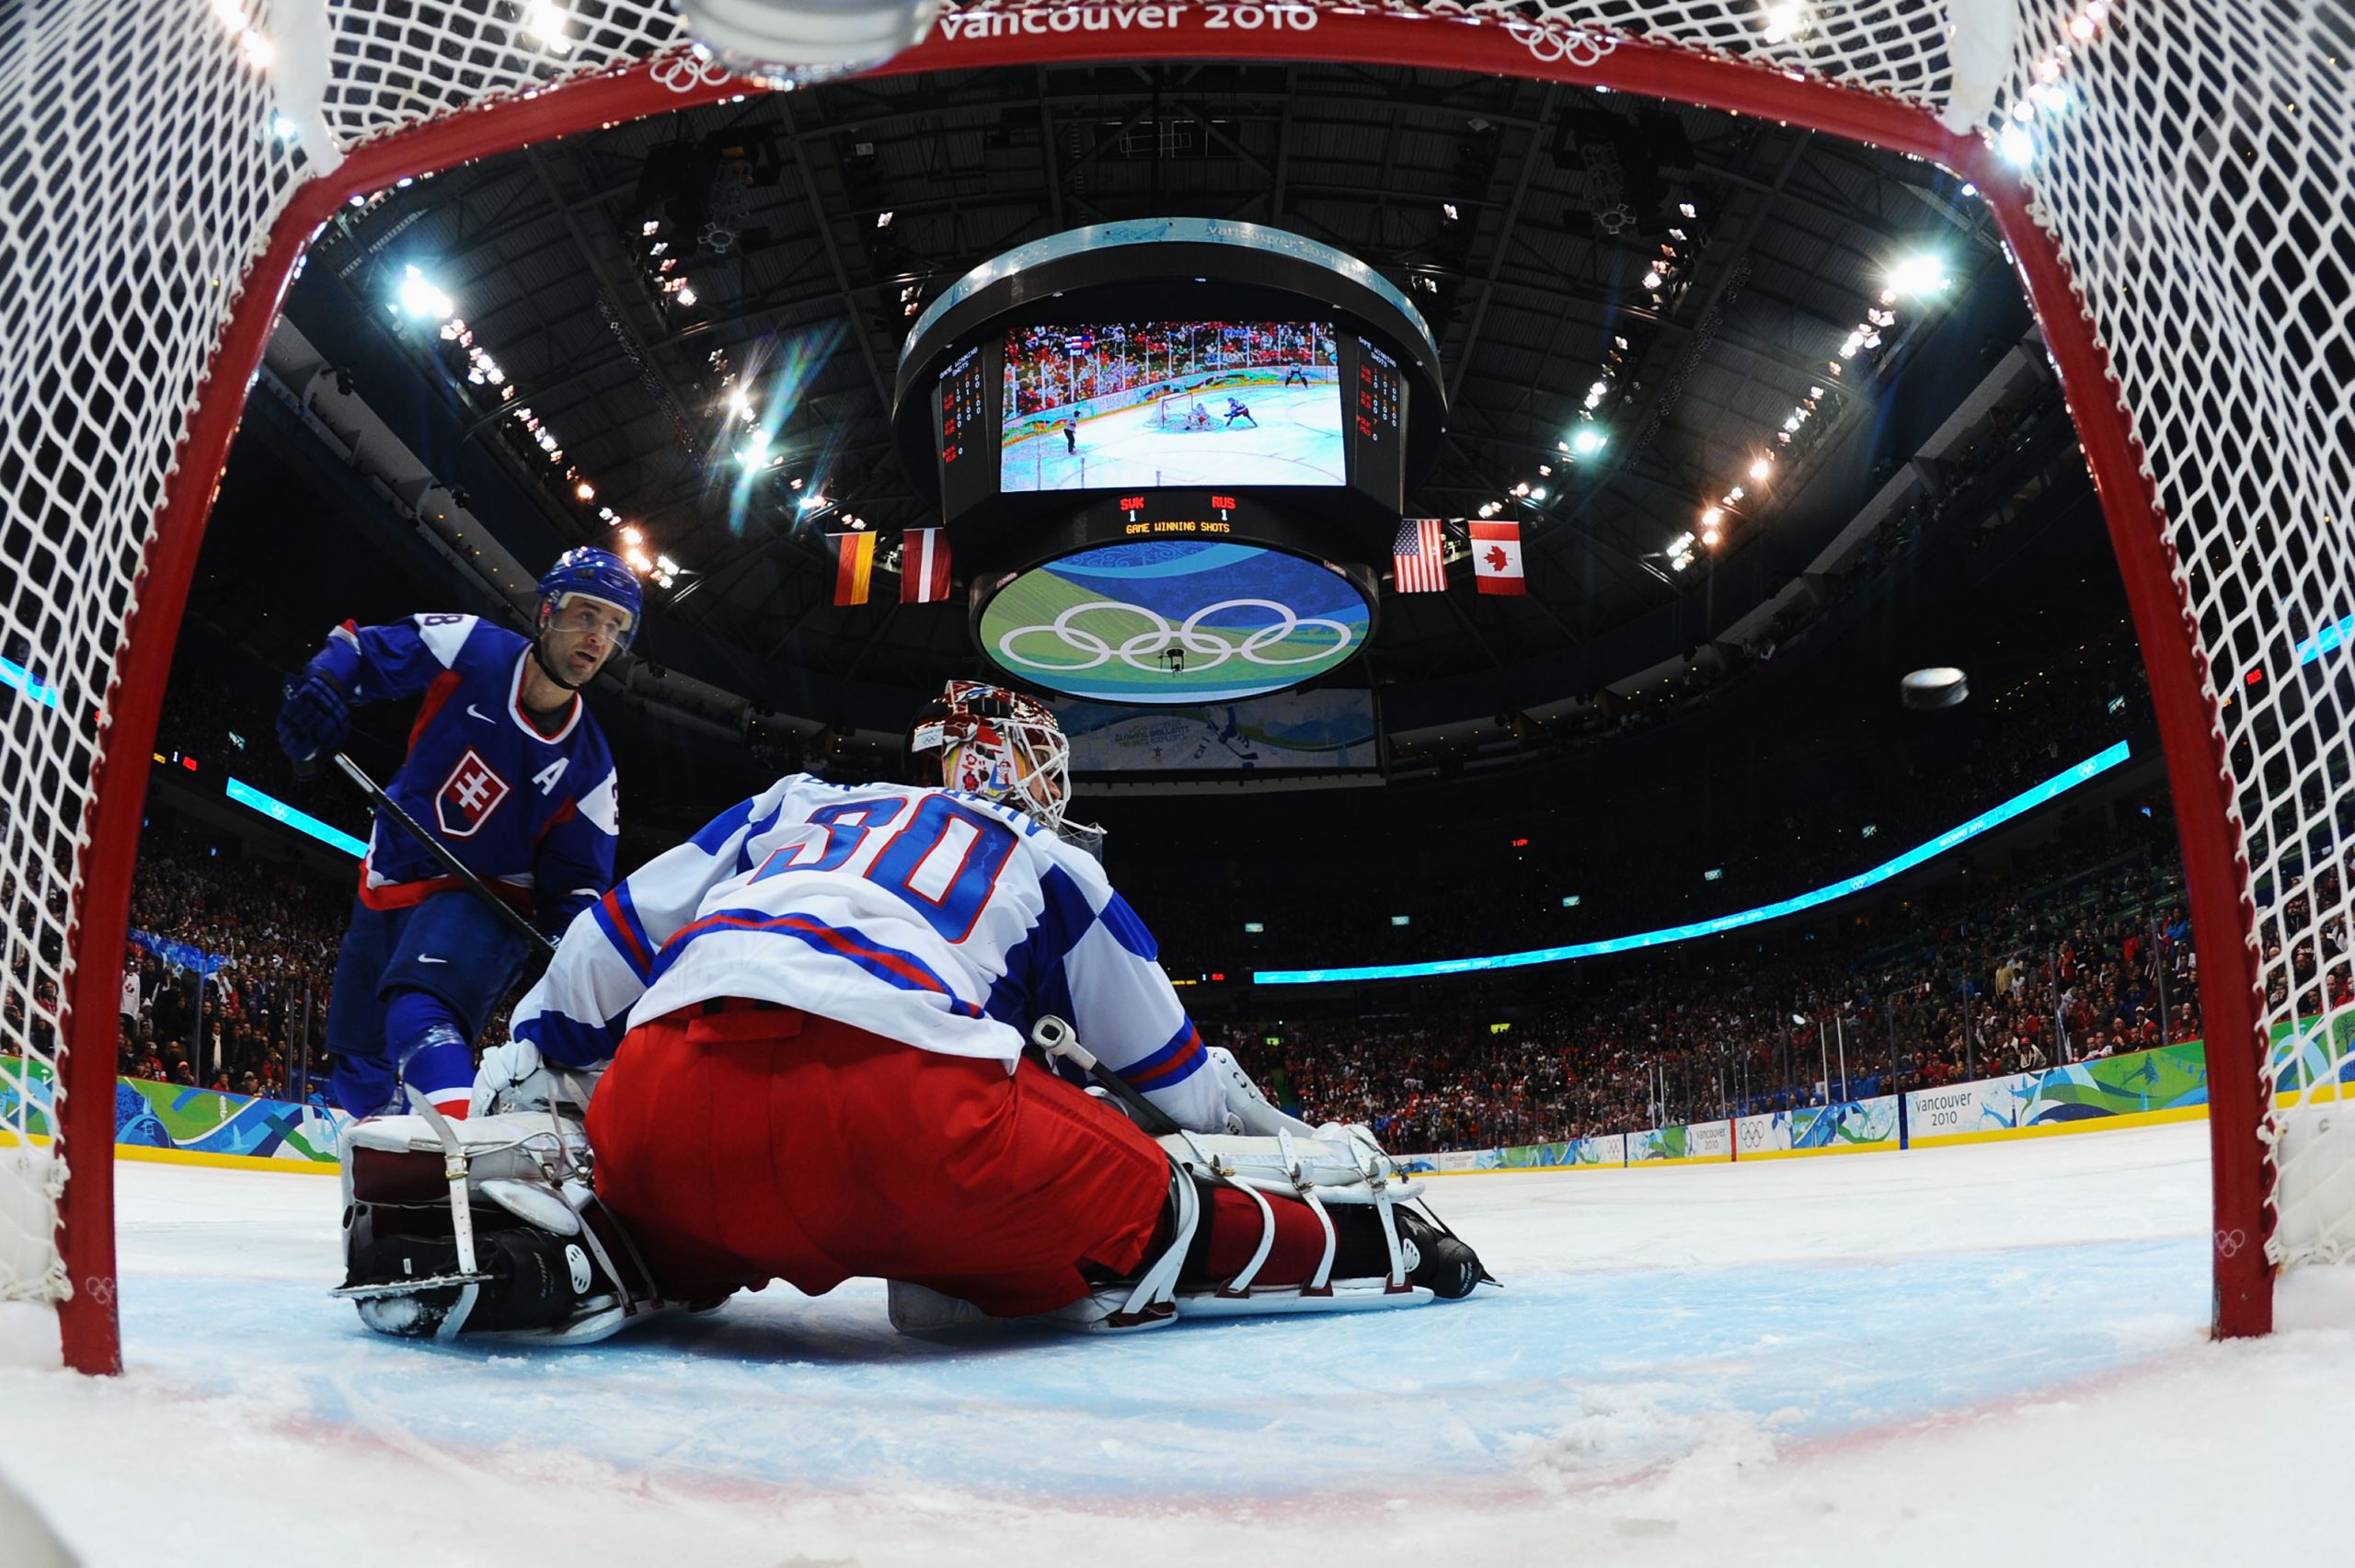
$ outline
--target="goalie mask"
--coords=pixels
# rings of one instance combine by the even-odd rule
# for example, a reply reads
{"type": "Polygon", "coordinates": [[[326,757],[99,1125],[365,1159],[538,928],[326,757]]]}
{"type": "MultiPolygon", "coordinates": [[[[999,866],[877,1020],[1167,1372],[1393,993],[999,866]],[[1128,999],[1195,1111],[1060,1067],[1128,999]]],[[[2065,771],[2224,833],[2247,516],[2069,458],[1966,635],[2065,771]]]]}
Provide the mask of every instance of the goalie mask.
{"type": "Polygon", "coordinates": [[[1059,829],[1069,799],[1068,743],[1051,712],[1035,699],[1001,686],[973,681],[950,681],[939,702],[929,706],[913,726],[909,743],[920,780],[1013,806],[1050,829],[1059,829]]]}

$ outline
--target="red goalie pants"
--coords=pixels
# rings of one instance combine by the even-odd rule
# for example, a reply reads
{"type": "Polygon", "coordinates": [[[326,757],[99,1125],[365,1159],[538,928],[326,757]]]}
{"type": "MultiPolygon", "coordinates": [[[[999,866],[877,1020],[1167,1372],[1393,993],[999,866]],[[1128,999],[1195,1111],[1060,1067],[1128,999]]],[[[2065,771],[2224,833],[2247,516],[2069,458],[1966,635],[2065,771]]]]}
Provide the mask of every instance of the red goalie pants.
{"type": "Polygon", "coordinates": [[[1121,1276],[1138,1269],[1166,1209],[1171,1169],[1158,1146],[1116,1111],[1026,1061],[1010,1076],[1004,1062],[933,1053],[797,1010],[730,1002],[681,1011],[631,1030],[598,1088],[587,1117],[601,1197],[627,1221],[665,1291],[689,1297],[781,1278],[815,1296],[856,1275],[919,1282],[1004,1317],[1051,1310],[1087,1293],[1083,1263],[1121,1276]]]}

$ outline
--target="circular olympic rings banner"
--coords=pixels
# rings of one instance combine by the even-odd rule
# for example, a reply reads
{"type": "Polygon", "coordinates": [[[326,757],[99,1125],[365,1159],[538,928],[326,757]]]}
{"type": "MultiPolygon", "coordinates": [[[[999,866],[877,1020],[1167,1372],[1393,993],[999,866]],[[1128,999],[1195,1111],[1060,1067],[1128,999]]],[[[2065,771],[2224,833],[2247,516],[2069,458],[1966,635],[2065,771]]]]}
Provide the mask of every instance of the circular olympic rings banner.
{"type": "Polygon", "coordinates": [[[1085,550],[1021,573],[995,593],[982,610],[977,629],[983,649],[995,663],[1024,683],[1094,701],[1149,704],[1240,700],[1294,686],[1334,669],[1362,649],[1371,627],[1371,606],[1356,584],[1335,568],[1282,551],[1240,543],[1166,540],[1117,544],[1085,550]]]}

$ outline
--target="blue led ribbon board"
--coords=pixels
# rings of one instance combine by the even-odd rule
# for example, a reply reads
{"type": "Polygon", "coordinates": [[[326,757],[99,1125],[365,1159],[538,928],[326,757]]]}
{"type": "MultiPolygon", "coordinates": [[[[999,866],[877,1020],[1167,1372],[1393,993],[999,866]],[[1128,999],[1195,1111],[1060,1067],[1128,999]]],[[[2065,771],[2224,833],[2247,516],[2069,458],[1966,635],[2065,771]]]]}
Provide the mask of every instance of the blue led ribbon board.
{"type": "Polygon", "coordinates": [[[228,797],[267,817],[356,858],[365,857],[367,843],[266,794],[231,776],[224,790],[228,797]]]}
{"type": "Polygon", "coordinates": [[[2033,809],[2129,760],[2130,745],[2123,739],[2048,780],[1887,862],[1854,876],[1776,902],[1705,921],[1598,941],[1508,954],[1417,963],[1311,969],[1255,971],[1252,980],[1260,985],[1296,985],[1450,975],[1541,965],[1663,945],[1757,925],[1821,906],[1883,883],[2033,809]]]}

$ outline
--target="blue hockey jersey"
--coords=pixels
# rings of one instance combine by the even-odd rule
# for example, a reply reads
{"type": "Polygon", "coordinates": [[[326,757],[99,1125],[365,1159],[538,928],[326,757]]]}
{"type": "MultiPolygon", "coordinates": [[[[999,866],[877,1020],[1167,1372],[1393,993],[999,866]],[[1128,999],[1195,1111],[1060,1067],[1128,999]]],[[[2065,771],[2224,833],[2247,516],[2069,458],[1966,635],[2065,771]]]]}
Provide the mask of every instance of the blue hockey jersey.
{"type": "Polygon", "coordinates": [[[705,1000],[733,997],[775,1001],[925,1050],[1016,1062],[1037,1018],[1051,1013],[1072,1022],[1085,1045],[1185,1127],[1223,1131],[1225,1098],[1199,1035],[1157,961],[1155,941],[1093,858],[1011,808],[959,792],[881,784],[838,785],[795,774],[724,813],[689,841],[642,866],[574,921],[545,976],[515,1009],[511,1030],[556,1060],[581,1066],[611,1057],[626,1028],[705,1000]]]}
{"type": "MultiPolygon", "coordinates": [[[[521,702],[532,647],[525,637],[465,614],[422,614],[383,626],[339,625],[310,668],[333,678],[354,704],[422,696],[403,766],[385,789],[388,796],[451,849],[462,864],[500,888],[546,929],[555,930],[612,886],[618,827],[616,775],[603,733],[577,693],[547,730],[535,725],[521,702]]],[[[458,884],[408,832],[379,812],[362,869],[361,898],[371,909],[401,909],[458,884]]]]}

